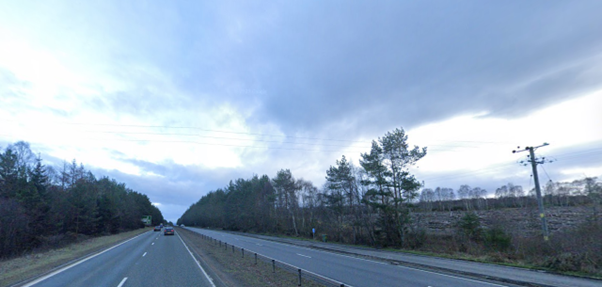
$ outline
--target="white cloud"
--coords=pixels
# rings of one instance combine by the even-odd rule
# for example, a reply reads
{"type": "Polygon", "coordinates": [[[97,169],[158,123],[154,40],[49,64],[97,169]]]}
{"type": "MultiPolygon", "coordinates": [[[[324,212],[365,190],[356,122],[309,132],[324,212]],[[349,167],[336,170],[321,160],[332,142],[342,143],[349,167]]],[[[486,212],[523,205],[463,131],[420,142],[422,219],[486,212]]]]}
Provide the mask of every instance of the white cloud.
{"type": "Polygon", "coordinates": [[[410,141],[420,146],[429,146],[430,153],[420,163],[420,167],[423,172],[460,172],[464,170],[480,170],[496,164],[511,163],[524,156],[510,154],[518,146],[536,146],[547,142],[551,145],[545,148],[547,153],[556,149],[598,141],[602,141],[602,133],[596,131],[602,130],[602,119],[599,115],[599,107],[602,107],[602,90],[598,92],[556,104],[520,118],[510,119],[503,119],[483,117],[483,113],[474,115],[462,116],[408,130],[410,141]]]}

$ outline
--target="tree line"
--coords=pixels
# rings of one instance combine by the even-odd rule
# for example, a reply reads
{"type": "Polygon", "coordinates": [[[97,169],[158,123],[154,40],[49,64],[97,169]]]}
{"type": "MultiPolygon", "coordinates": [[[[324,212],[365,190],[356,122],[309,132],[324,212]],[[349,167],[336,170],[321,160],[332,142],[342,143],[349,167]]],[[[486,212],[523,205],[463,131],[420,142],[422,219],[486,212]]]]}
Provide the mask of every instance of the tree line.
{"type": "MultiPolygon", "coordinates": [[[[493,193],[494,197],[488,196],[487,190],[477,187],[473,188],[466,184],[462,185],[456,190],[449,187],[423,188],[418,199],[416,206],[420,211],[472,211],[505,208],[519,208],[538,205],[535,200],[536,192],[534,187],[527,191],[520,185],[516,185],[512,183],[508,183],[496,188],[493,193]]],[[[602,193],[602,183],[599,182],[597,177],[583,177],[585,178],[575,180],[568,182],[558,182],[548,181],[542,188],[542,193],[544,206],[565,206],[592,205],[595,209],[600,203],[600,196],[602,193]]]]}
{"type": "Polygon", "coordinates": [[[132,190],[125,185],[107,177],[96,178],[92,173],[74,160],[70,163],[64,162],[62,167],[56,168],[44,164],[40,156],[35,156],[28,143],[20,141],[5,148],[0,154],[0,259],[21,254],[35,249],[56,247],[89,236],[112,234],[143,227],[141,219],[144,215],[151,215],[154,225],[164,221],[161,211],[154,206],[146,195],[132,190]]]}
{"type": "MultiPolygon", "coordinates": [[[[317,236],[341,242],[376,246],[417,247],[427,242],[424,226],[414,223],[412,214],[417,212],[450,211],[470,212],[478,210],[528,206],[536,206],[532,191],[526,193],[521,186],[510,183],[495,189],[495,198],[489,197],[485,189],[462,184],[457,190],[448,187],[426,188],[410,173],[409,168],[426,155],[428,148],[410,147],[404,129],[396,129],[372,142],[370,152],[362,154],[357,167],[344,156],[326,171],[326,183],[321,187],[314,186],[312,182],[299,178],[295,178],[289,169],[282,169],[273,177],[265,175],[231,181],[227,186],[210,192],[188,208],[178,220],[177,224],[253,232],[260,232],[308,237],[317,236]]],[[[581,192],[582,197],[572,196],[572,203],[587,204],[598,201],[602,186],[594,177],[582,180],[582,186],[588,185],[589,189],[581,192]]],[[[570,186],[575,196],[576,183],[549,183],[545,192],[545,205],[555,205],[570,186]]]]}
{"type": "Polygon", "coordinates": [[[398,128],[373,141],[370,152],[362,154],[359,167],[352,164],[344,156],[326,171],[326,184],[320,189],[311,182],[300,178],[295,178],[289,169],[282,169],[272,178],[266,175],[232,181],[225,187],[210,192],[188,208],[178,220],[177,224],[193,225],[234,230],[288,234],[298,236],[324,236],[343,242],[383,245],[402,246],[412,243],[414,232],[409,224],[410,218],[410,209],[417,196],[421,183],[409,172],[409,168],[426,155],[428,149],[408,145],[405,130],[398,128]]]}

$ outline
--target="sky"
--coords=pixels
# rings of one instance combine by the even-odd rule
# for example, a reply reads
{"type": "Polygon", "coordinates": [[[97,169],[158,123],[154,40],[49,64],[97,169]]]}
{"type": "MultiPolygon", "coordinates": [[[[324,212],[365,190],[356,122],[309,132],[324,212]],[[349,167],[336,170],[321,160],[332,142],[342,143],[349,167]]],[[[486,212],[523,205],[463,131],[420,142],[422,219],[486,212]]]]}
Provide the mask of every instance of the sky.
{"type": "Polygon", "coordinates": [[[210,191],[226,186],[230,180],[261,175],[275,176],[279,169],[290,169],[294,177],[309,180],[321,188],[328,168],[344,155],[357,165],[362,153],[369,152],[370,142],[397,128],[405,129],[410,144],[428,148],[428,154],[410,170],[428,188],[470,186],[484,188],[490,192],[507,183],[533,188],[530,168],[520,164],[527,153],[512,154],[513,150],[550,143],[535,153],[552,161],[540,166],[540,181],[567,181],[602,174],[602,1],[590,1],[184,1],[0,1],[0,149],[22,139],[52,167],[75,159],[98,177],[109,176],[146,195],[162,212],[166,219],[175,222],[188,207],[210,191]]]}

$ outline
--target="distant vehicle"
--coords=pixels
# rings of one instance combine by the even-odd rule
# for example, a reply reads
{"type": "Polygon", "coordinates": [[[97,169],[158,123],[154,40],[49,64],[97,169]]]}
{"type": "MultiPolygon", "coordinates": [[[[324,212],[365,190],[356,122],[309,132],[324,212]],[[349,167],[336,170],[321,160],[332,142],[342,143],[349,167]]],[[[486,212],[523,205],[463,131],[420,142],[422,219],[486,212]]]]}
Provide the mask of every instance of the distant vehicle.
{"type": "Polygon", "coordinates": [[[165,227],[164,234],[165,235],[174,235],[175,233],[173,227],[165,227]]]}
{"type": "Polygon", "coordinates": [[[161,231],[162,227],[160,226],[155,226],[154,229],[154,231],[161,231]]]}
{"type": "Polygon", "coordinates": [[[180,227],[185,227],[185,225],[183,224],[181,224],[180,227]]]}

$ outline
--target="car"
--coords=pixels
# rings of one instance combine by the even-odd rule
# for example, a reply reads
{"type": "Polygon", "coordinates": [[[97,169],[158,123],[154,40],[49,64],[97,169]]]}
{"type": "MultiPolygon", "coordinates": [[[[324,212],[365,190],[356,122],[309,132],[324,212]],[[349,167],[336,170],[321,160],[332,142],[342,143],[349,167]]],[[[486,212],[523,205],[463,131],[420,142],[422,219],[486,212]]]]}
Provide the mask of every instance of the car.
{"type": "Polygon", "coordinates": [[[161,226],[155,226],[154,229],[154,231],[161,231],[162,227],[161,229],[161,226]]]}
{"type": "Polygon", "coordinates": [[[174,229],[172,228],[174,227],[165,227],[164,231],[164,235],[174,235],[175,233],[174,229]]]}

